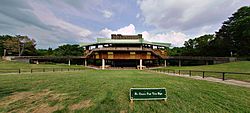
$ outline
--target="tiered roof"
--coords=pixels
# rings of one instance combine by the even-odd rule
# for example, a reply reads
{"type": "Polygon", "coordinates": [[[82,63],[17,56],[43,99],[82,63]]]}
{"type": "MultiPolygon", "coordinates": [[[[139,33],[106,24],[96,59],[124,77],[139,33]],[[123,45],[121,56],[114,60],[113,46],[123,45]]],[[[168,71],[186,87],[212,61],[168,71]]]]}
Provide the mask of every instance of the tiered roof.
{"type": "Polygon", "coordinates": [[[170,47],[171,44],[169,43],[154,42],[150,42],[143,39],[141,34],[137,35],[122,35],[118,34],[116,35],[112,34],[111,37],[112,35],[111,39],[109,38],[97,38],[97,42],[95,43],[83,43],[79,45],[86,47],[84,46],[88,46],[102,44],[146,44],[159,46],[166,47],[170,47]],[[136,38],[137,37],[139,38],[136,38]]]}

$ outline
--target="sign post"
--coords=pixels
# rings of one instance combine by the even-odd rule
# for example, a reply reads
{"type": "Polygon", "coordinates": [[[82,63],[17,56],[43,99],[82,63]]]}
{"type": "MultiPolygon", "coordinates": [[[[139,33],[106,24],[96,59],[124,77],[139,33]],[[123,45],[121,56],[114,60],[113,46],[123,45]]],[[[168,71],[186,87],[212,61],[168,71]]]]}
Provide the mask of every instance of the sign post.
{"type": "Polygon", "coordinates": [[[132,103],[134,99],[135,100],[165,100],[166,102],[167,97],[167,93],[166,88],[130,88],[130,99],[132,103]]]}

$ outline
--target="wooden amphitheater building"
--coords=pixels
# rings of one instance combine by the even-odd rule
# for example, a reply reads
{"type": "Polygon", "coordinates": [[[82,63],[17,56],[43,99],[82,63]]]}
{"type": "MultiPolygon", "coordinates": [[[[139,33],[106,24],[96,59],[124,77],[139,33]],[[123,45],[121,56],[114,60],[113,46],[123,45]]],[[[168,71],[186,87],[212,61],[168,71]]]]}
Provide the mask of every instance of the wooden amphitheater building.
{"type": "Polygon", "coordinates": [[[135,35],[131,35],[112,34],[111,39],[109,38],[98,38],[96,43],[86,44],[81,44],[84,48],[84,52],[85,66],[91,66],[103,69],[110,68],[126,68],[143,69],[149,67],[163,66],[165,65],[166,67],[166,60],[165,60],[168,56],[166,49],[166,48],[170,46],[170,43],[150,42],[143,39],[142,34],[135,35]]]}

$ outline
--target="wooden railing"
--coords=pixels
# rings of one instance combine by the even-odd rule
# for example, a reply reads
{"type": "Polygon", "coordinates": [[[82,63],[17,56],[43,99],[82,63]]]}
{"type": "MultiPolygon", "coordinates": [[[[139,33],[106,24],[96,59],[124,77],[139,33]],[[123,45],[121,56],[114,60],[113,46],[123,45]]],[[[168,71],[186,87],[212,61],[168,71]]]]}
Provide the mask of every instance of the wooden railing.
{"type": "Polygon", "coordinates": [[[85,56],[91,55],[90,54],[94,51],[150,51],[159,56],[163,58],[166,58],[167,57],[165,51],[163,50],[153,49],[149,48],[133,47],[105,47],[107,48],[103,47],[105,48],[97,48],[90,50],[86,50],[84,54],[85,54],[85,56]]]}
{"type": "Polygon", "coordinates": [[[142,48],[138,47],[106,47],[102,48],[97,48],[92,50],[130,50],[128,51],[133,50],[139,51],[137,50],[144,50],[142,48]]]}

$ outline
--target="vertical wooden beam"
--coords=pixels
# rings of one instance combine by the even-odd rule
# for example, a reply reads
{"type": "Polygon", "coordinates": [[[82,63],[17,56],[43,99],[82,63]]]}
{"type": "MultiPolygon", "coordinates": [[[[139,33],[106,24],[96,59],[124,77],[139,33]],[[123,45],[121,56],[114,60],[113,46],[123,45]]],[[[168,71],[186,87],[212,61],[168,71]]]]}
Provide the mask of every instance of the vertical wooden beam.
{"type": "Polygon", "coordinates": [[[167,60],[164,60],[164,67],[167,67],[167,60]]]}

